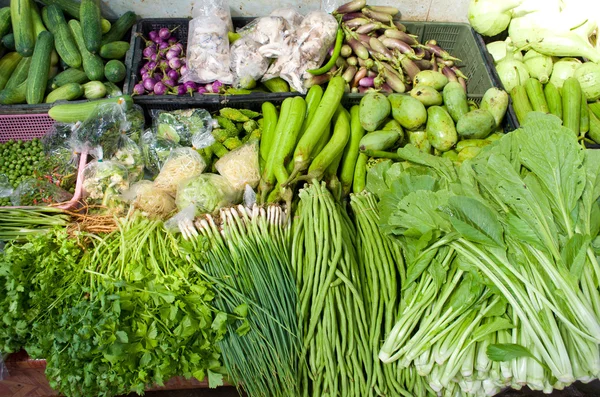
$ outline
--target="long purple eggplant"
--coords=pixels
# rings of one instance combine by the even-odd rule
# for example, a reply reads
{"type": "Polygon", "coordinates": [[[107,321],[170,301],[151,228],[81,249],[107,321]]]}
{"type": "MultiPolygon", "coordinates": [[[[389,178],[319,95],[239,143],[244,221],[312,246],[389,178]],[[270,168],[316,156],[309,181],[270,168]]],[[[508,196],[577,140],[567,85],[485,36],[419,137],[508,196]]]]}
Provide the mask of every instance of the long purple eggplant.
{"type": "Polygon", "coordinates": [[[369,43],[369,44],[373,50],[385,56],[386,58],[391,59],[394,57],[391,51],[380,41],[376,38],[375,37],[371,37],[369,43]]]}
{"type": "Polygon", "coordinates": [[[353,38],[348,38],[348,43],[352,48],[355,54],[360,58],[365,60],[369,58],[369,52],[367,48],[360,42],[357,39],[353,38]]]}
{"type": "Polygon", "coordinates": [[[411,60],[407,57],[403,56],[400,61],[401,64],[404,71],[407,75],[409,77],[410,81],[414,81],[415,76],[421,71],[417,65],[411,60]]]}
{"type": "Polygon", "coordinates": [[[428,41],[425,47],[431,52],[444,60],[460,61],[461,60],[457,58],[452,56],[446,51],[439,47],[434,40],[429,40],[431,41],[428,41]]]}
{"type": "Polygon", "coordinates": [[[353,12],[351,13],[347,13],[343,15],[342,20],[344,22],[357,18],[363,18],[364,16],[365,15],[361,13],[363,12],[353,12]]]}
{"type": "Polygon", "coordinates": [[[401,40],[409,45],[414,46],[419,44],[414,35],[411,35],[399,30],[391,29],[386,29],[384,33],[384,35],[390,38],[395,39],[401,40]]]}
{"type": "Polygon", "coordinates": [[[347,83],[351,83],[353,80],[355,75],[356,75],[358,68],[357,70],[356,66],[349,66],[344,72],[342,75],[342,77],[347,83]]]}
{"type": "Polygon", "coordinates": [[[419,60],[414,60],[414,63],[418,66],[420,70],[432,70],[433,68],[433,66],[431,62],[423,59],[417,59],[419,60]]]}
{"type": "MultiPolygon", "coordinates": [[[[355,18],[348,21],[344,22],[345,26],[351,29],[358,29],[356,30],[362,29],[366,26],[371,26],[369,25],[375,24],[368,19],[363,17],[358,17],[360,18],[355,18]]],[[[368,33],[372,30],[370,30],[364,33],[368,33]]]]}
{"type": "Polygon", "coordinates": [[[396,75],[386,68],[383,68],[383,72],[385,77],[386,82],[393,91],[399,93],[403,93],[406,91],[406,87],[402,80],[396,75]]]}
{"type": "Polygon", "coordinates": [[[366,5],[366,0],[353,0],[338,7],[333,13],[334,14],[341,14],[357,12],[364,8],[366,5]]]}
{"type": "Polygon", "coordinates": [[[442,69],[441,67],[441,72],[447,77],[449,81],[458,81],[457,75],[455,73],[450,67],[443,67],[442,69]]]}
{"type": "Polygon", "coordinates": [[[379,6],[373,5],[375,6],[368,6],[367,8],[372,10],[376,12],[379,12],[391,15],[391,16],[395,16],[399,13],[399,9],[395,7],[389,6],[379,6]]]}
{"type": "Polygon", "coordinates": [[[363,67],[361,67],[356,73],[352,81],[352,87],[356,87],[359,85],[359,81],[367,75],[367,68],[363,67]]]}
{"type": "Polygon", "coordinates": [[[375,11],[368,7],[366,7],[362,9],[362,13],[368,17],[377,21],[383,22],[387,23],[391,25],[392,23],[393,17],[389,14],[381,12],[375,11]]]}

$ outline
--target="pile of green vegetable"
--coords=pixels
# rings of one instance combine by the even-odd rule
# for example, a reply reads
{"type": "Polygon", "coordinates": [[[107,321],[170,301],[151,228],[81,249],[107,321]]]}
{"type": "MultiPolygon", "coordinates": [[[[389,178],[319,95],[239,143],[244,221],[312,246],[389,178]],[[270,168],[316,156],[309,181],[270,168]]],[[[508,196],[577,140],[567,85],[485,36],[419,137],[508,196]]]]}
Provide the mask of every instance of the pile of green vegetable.
{"type": "Polygon", "coordinates": [[[518,388],[525,386],[546,392],[563,388],[577,380],[586,382],[600,375],[599,349],[600,333],[598,254],[600,152],[581,149],[575,135],[554,116],[534,112],[519,129],[484,148],[475,158],[456,166],[446,159],[424,154],[411,145],[397,151],[402,162],[384,162],[373,168],[368,177],[367,189],[378,196],[382,231],[400,244],[406,263],[406,276],[396,325],[387,335],[378,357],[385,363],[397,362],[401,368],[415,367],[435,392],[492,395],[507,386],[518,388]]]}
{"type": "Polygon", "coordinates": [[[125,80],[126,68],[122,61],[129,48],[129,42],[121,41],[136,21],[136,15],[132,12],[127,12],[112,24],[101,17],[99,0],[85,0],[80,3],[70,0],[45,0],[40,11],[34,0],[12,0],[10,6],[0,10],[0,34],[3,44],[9,52],[0,59],[0,105],[52,103],[59,100],[96,99],[122,95],[121,90],[114,84],[125,80]]]}

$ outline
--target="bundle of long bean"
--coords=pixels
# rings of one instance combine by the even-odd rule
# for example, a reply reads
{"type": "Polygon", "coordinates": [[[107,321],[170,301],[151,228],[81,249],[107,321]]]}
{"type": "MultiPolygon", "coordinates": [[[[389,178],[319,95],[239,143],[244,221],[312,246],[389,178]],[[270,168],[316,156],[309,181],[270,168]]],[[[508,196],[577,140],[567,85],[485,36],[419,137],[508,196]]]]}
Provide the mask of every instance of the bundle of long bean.
{"type": "Polygon", "coordinates": [[[301,396],[319,396],[338,393],[344,396],[368,396],[373,376],[373,356],[368,335],[369,313],[366,308],[362,280],[365,276],[357,261],[356,246],[356,231],[347,214],[336,202],[323,183],[313,181],[312,185],[306,187],[299,192],[300,200],[294,225],[292,259],[299,292],[299,302],[298,313],[302,326],[303,355],[300,368],[301,396]]]}
{"type": "Polygon", "coordinates": [[[204,277],[216,285],[217,293],[215,304],[221,310],[241,316],[226,324],[229,332],[219,344],[227,370],[232,382],[247,392],[250,397],[263,396],[267,397],[298,396],[299,392],[296,376],[300,350],[299,325],[296,316],[297,295],[290,263],[290,224],[285,211],[277,206],[250,209],[240,206],[221,210],[219,223],[210,215],[196,222],[197,228],[208,244],[205,256],[201,259],[204,277]]]}

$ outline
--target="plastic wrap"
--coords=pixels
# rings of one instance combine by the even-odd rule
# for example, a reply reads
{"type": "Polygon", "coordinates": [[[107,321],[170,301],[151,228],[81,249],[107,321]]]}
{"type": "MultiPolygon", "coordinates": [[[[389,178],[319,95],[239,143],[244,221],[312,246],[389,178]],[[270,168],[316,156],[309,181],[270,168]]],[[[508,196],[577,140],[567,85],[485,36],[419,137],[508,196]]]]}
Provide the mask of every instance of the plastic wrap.
{"type": "Polygon", "coordinates": [[[174,232],[180,232],[186,240],[192,239],[198,237],[198,232],[194,224],[196,209],[192,204],[182,210],[164,223],[164,226],[167,231],[174,232]]]}
{"type": "Polygon", "coordinates": [[[260,52],[261,45],[247,36],[239,39],[231,46],[231,63],[230,67],[234,77],[234,87],[245,89],[250,89],[256,87],[256,82],[260,80],[267,70],[270,62],[268,58],[262,55],[260,52]]]}
{"type": "Polygon", "coordinates": [[[75,188],[80,154],[71,147],[71,136],[74,125],[55,123],[51,129],[42,139],[42,141],[45,157],[40,163],[36,173],[52,183],[64,189],[73,193],[75,188]]]}
{"type": "Polygon", "coordinates": [[[128,191],[123,194],[124,199],[130,201],[134,207],[142,211],[147,217],[164,219],[170,215],[177,209],[173,197],[166,192],[156,187],[153,182],[146,180],[142,180],[132,185],[128,191]]]}
{"type": "Polygon", "coordinates": [[[97,107],[96,109],[84,122],[77,124],[71,136],[71,148],[76,152],[80,153],[86,150],[93,156],[99,159],[109,158],[114,154],[117,149],[117,145],[122,132],[126,132],[128,125],[126,115],[126,103],[121,104],[117,103],[107,103],[97,107]]]}
{"type": "Polygon", "coordinates": [[[230,52],[227,26],[219,19],[213,16],[203,16],[191,20],[188,27],[188,42],[186,54],[186,61],[187,71],[183,77],[183,82],[192,81],[198,83],[211,83],[215,81],[219,81],[224,84],[233,84],[233,76],[229,69],[230,61],[230,52]]]}
{"type": "Polygon", "coordinates": [[[221,176],[225,177],[232,186],[237,190],[243,190],[246,185],[250,185],[254,189],[258,184],[260,180],[259,147],[257,141],[249,142],[234,150],[226,154],[215,163],[215,168],[221,176]]]}
{"type": "Polygon", "coordinates": [[[320,5],[320,10],[329,14],[330,14],[340,6],[348,2],[346,1],[348,0],[321,0],[320,5]]]}
{"type": "Polygon", "coordinates": [[[129,188],[128,176],[127,169],[122,165],[114,161],[103,161],[93,160],[85,166],[83,173],[83,185],[84,195],[91,200],[101,201],[102,205],[112,206],[120,201],[119,195],[129,188]]]}
{"type": "Polygon", "coordinates": [[[192,12],[192,18],[203,17],[215,17],[225,24],[228,30],[229,31],[233,32],[233,25],[230,11],[228,1],[224,0],[207,0],[196,3],[196,4],[192,12]]]}
{"type": "Polygon", "coordinates": [[[4,198],[9,197],[12,195],[13,189],[11,184],[8,178],[5,174],[0,174],[0,198],[4,198]]]}
{"type": "Polygon", "coordinates": [[[307,90],[304,84],[304,80],[311,77],[307,70],[319,68],[324,60],[329,49],[334,43],[338,27],[337,21],[333,16],[321,11],[313,11],[306,15],[299,27],[295,30],[293,40],[291,40],[282,54],[271,66],[264,76],[262,80],[265,81],[276,77],[280,77],[287,81],[295,90],[301,93],[306,93],[307,90]]]}
{"type": "Polygon", "coordinates": [[[127,169],[128,175],[128,181],[131,183],[139,180],[143,177],[144,164],[142,152],[139,146],[130,138],[126,135],[122,134],[119,140],[117,150],[112,158],[112,160],[122,165],[127,169]]]}
{"type": "Polygon", "coordinates": [[[181,147],[171,151],[169,157],[161,169],[159,174],[154,181],[156,187],[165,191],[174,196],[180,183],[185,179],[199,175],[204,171],[207,165],[205,161],[199,153],[193,149],[188,147],[181,147]]]}
{"type": "Polygon", "coordinates": [[[211,133],[213,128],[217,123],[205,109],[182,109],[184,110],[164,111],[156,111],[153,116],[156,133],[157,138],[169,140],[182,146],[192,146],[199,150],[215,143],[211,133]]]}
{"type": "Polygon", "coordinates": [[[281,56],[285,51],[289,43],[293,36],[293,31],[285,18],[276,16],[267,16],[256,19],[237,31],[244,37],[250,39],[260,44],[259,53],[265,57],[274,58],[281,56]]]}
{"type": "Polygon", "coordinates": [[[15,206],[31,206],[46,205],[67,202],[74,196],[65,190],[47,181],[38,179],[31,178],[23,181],[13,190],[11,197],[11,203],[15,206]]]}
{"type": "Polygon", "coordinates": [[[281,17],[285,19],[292,30],[296,29],[301,23],[304,17],[294,8],[288,7],[284,8],[280,8],[275,10],[271,12],[270,16],[277,17],[281,17]]]}
{"type": "Polygon", "coordinates": [[[188,178],[181,182],[177,190],[176,202],[177,206],[180,210],[193,206],[196,210],[196,215],[207,213],[211,213],[217,209],[239,203],[241,196],[241,192],[235,189],[223,176],[215,174],[202,174],[194,177],[188,178]]]}
{"type": "Polygon", "coordinates": [[[129,136],[134,142],[138,143],[144,130],[145,125],[145,121],[144,112],[140,105],[135,104],[126,114],[127,128],[125,128],[127,136],[129,136]]]}
{"type": "Polygon", "coordinates": [[[257,201],[257,197],[256,193],[253,188],[249,185],[246,185],[244,188],[243,200],[244,206],[248,208],[252,208],[256,203],[257,201]]]}
{"type": "Polygon", "coordinates": [[[181,147],[180,145],[167,139],[157,138],[156,134],[151,130],[146,130],[140,139],[140,147],[142,152],[143,160],[145,167],[151,174],[155,175],[159,173],[161,168],[169,156],[172,150],[181,147]]]}

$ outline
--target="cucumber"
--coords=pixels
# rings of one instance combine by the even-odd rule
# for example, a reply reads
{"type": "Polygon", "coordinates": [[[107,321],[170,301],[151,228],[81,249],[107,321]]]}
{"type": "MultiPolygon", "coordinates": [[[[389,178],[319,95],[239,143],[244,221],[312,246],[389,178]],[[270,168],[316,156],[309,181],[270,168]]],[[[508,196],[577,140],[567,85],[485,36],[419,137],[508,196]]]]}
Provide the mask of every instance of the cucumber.
{"type": "Polygon", "coordinates": [[[6,88],[0,92],[0,104],[4,105],[21,104],[26,103],[26,93],[27,81],[25,81],[15,87],[10,88],[6,88]]]}
{"type": "Polygon", "coordinates": [[[42,103],[51,65],[50,63],[51,54],[53,47],[53,36],[48,30],[40,33],[37,40],[31,63],[29,76],[27,80],[27,85],[26,98],[28,104],[37,104],[42,103]]]}
{"type": "Polygon", "coordinates": [[[82,59],[73,35],[69,27],[66,22],[63,12],[56,4],[43,8],[43,14],[47,20],[47,25],[51,33],[53,33],[55,37],[55,47],[62,60],[71,68],[77,68],[81,67],[82,59]]]}
{"type": "Polygon", "coordinates": [[[109,31],[102,38],[102,45],[116,41],[122,40],[124,36],[132,27],[136,23],[137,17],[134,12],[128,11],[121,16],[117,21],[113,23],[109,31]]]}
{"type": "MultiPolygon", "coordinates": [[[[74,18],[79,19],[80,17],[80,4],[78,1],[70,0],[40,0],[40,2],[47,6],[54,4],[61,8],[62,11],[67,14],[74,18]]],[[[109,21],[105,19],[101,19],[102,31],[110,29],[111,25],[109,21]]]]}
{"type": "Polygon", "coordinates": [[[102,34],[106,34],[110,29],[112,25],[109,20],[103,19],[101,21],[101,26],[102,34]]]}
{"type": "Polygon", "coordinates": [[[558,117],[562,120],[562,99],[559,91],[553,83],[549,82],[544,86],[544,93],[548,106],[550,113],[558,117]]]}
{"type": "Polygon", "coordinates": [[[121,81],[125,79],[126,73],[126,67],[121,61],[117,60],[111,60],[106,63],[104,71],[104,75],[109,82],[116,83],[121,81]]]}
{"type": "Polygon", "coordinates": [[[73,19],[68,22],[68,24],[76,42],[82,57],[83,70],[91,81],[96,80],[102,80],[104,75],[104,64],[101,58],[97,55],[93,54],[87,50],[83,39],[81,26],[77,20],[73,19]]]}
{"type": "Polygon", "coordinates": [[[43,21],[42,22],[41,14],[37,5],[33,0],[31,0],[31,15],[34,31],[34,36],[37,41],[37,38],[42,31],[46,31],[48,30],[45,25],[43,21]]]}
{"type": "Polygon", "coordinates": [[[534,78],[528,78],[526,81],[524,86],[528,97],[534,111],[538,111],[546,113],[550,113],[549,109],[543,90],[542,85],[538,79],[534,78]]]}
{"type": "Polygon", "coordinates": [[[578,137],[580,133],[581,104],[582,98],[581,87],[579,82],[576,78],[572,77],[565,80],[562,90],[563,121],[563,125],[573,131],[578,137]]]}
{"type": "Polygon", "coordinates": [[[2,7],[4,8],[0,8],[0,36],[5,36],[10,31],[11,25],[11,11],[10,7],[2,7]]]}
{"type": "Polygon", "coordinates": [[[77,99],[83,95],[84,91],[81,85],[76,83],[68,83],[52,91],[47,97],[45,101],[47,103],[53,103],[59,100],[68,100],[66,101],[77,99]]]}
{"type": "Polygon", "coordinates": [[[15,49],[22,57],[29,57],[33,55],[36,38],[34,34],[34,29],[33,20],[31,14],[31,4],[30,0],[11,0],[10,5],[11,17],[13,32],[15,36],[15,49]]]}
{"type": "Polygon", "coordinates": [[[5,89],[12,88],[16,87],[22,83],[26,80],[28,76],[31,63],[31,57],[26,58],[22,58],[10,77],[10,78],[6,84],[5,89]]]}
{"type": "Polygon", "coordinates": [[[100,10],[100,0],[81,0],[80,13],[80,20],[84,44],[88,51],[94,54],[98,52],[101,46],[102,38],[101,13],[100,10]]]}
{"type": "Polygon", "coordinates": [[[262,82],[265,87],[271,92],[277,93],[288,92],[290,91],[289,85],[286,81],[279,77],[276,77],[262,82]]]}
{"type": "Polygon", "coordinates": [[[582,89],[581,111],[580,112],[580,132],[581,136],[583,136],[589,131],[590,125],[590,118],[589,111],[587,103],[587,98],[585,94],[582,89]]]}
{"type": "Polygon", "coordinates": [[[100,48],[99,54],[102,58],[109,59],[119,59],[124,58],[126,54],[130,47],[129,43],[122,41],[117,41],[105,44],[100,48]]]}
{"type": "Polygon", "coordinates": [[[52,79],[49,83],[52,90],[67,84],[70,83],[75,83],[82,84],[88,82],[89,80],[86,74],[82,71],[78,69],[70,68],[60,73],[52,79]]]}
{"type": "Polygon", "coordinates": [[[98,106],[108,103],[125,103],[126,110],[130,110],[133,105],[133,101],[131,97],[132,96],[125,95],[118,97],[98,100],[73,104],[61,104],[53,106],[48,112],[49,116],[56,121],[63,123],[73,123],[86,120],[88,117],[94,113],[98,106]]]}
{"type": "Polygon", "coordinates": [[[96,99],[105,98],[107,91],[105,86],[102,82],[98,81],[92,81],[82,85],[83,91],[84,89],[84,94],[85,98],[90,99],[96,99]]]}
{"type": "Polygon", "coordinates": [[[9,80],[14,71],[17,67],[21,60],[23,59],[19,53],[15,52],[11,52],[3,56],[0,60],[0,89],[3,89],[9,80]]]}
{"type": "Polygon", "coordinates": [[[15,46],[14,35],[13,33],[11,33],[4,35],[2,38],[2,46],[3,44],[6,49],[13,51],[15,50],[15,46]]]}
{"type": "MultiPolygon", "coordinates": [[[[600,119],[589,109],[588,108],[589,113],[590,121],[589,133],[588,131],[587,136],[595,142],[595,143],[600,144],[600,119]]],[[[0,94],[0,99],[1,97],[1,92],[0,94]]]]}
{"type": "Polygon", "coordinates": [[[598,101],[594,101],[596,102],[592,102],[588,103],[588,107],[590,112],[594,113],[597,118],[600,119],[600,102],[598,101]]]}
{"type": "Polygon", "coordinates": [[[510,94],[515,112],[518,120],[520,124],[523,124],[528,113],[532,112],[533,110],[525,89],[523,86],[517,85],[511,90],[510,94]]]}

